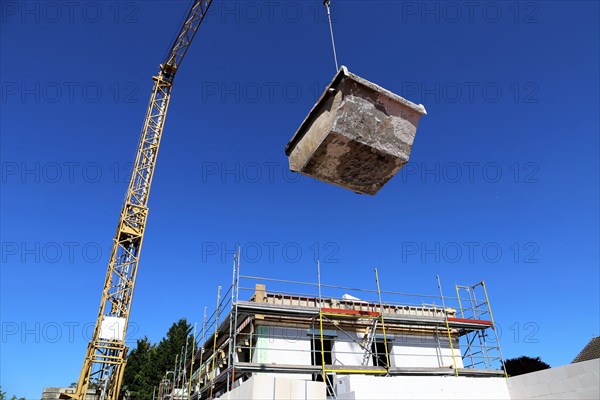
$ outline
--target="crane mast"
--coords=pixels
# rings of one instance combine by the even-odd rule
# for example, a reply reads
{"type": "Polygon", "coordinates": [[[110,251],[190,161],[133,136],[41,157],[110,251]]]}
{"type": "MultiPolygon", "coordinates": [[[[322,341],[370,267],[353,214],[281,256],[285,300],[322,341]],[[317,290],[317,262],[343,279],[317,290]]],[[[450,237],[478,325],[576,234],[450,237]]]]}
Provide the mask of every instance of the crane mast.
{"type": "Polygon", "coordinates": [[[61,395],[62,398],[85,399],[88,388],[95,389],[101,400],[118,400],[125,367],[128,348],[125,343],[125,339],[148,214],[148,200],[157,157],[175,75],[190,45],[213,0],[195,0],[192,5],[180,30],[157,74],[153,78],[154,84],[138,147],[131,178],[121,213],[118,222],[106,275],[97,319],[92,337],[89,343],[75,393],[61,395]]]}

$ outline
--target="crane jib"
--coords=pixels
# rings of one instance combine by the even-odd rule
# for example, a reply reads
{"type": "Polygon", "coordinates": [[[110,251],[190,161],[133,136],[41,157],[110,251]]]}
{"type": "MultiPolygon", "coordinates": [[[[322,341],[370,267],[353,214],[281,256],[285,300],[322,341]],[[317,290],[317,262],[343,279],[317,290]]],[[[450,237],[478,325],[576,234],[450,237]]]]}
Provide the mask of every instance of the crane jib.
{"type": "Polygon", "coordinates": [[[172,70],[173,76],[181,63],[200,25],[203,21],[211,5],[213,0],[204,0],[202,1],[195,1],[187,15],[177,37],[171,47],[165,60],[161,65],[161,69],[164,71],[167,69],[172,70]]]}

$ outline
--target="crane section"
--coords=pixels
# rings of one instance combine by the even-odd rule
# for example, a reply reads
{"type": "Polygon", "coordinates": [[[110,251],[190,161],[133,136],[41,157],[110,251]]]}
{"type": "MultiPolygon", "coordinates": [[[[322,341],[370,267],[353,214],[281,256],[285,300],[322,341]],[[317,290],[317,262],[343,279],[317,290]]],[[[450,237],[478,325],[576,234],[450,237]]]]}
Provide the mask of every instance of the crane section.
{"type": "Polygon", "coordinates": [[[175,75],[198,29],[205,17],[213,0],[202,0],[193,2],[182,26],[156,76],[153,77],[154,84],[136,155],[132,174],[114,238],[96,322],[92,337],[88,345],[84,361],[74,394],[62,394],[61,398],[71,398],[77,400],[84,400],[88,389],[94,389],[101,400],[116,400],[119,395],[125,367],[128,348],[125,343],[127,329],[136,279],[148,214],[148,199],[175,75]]]}

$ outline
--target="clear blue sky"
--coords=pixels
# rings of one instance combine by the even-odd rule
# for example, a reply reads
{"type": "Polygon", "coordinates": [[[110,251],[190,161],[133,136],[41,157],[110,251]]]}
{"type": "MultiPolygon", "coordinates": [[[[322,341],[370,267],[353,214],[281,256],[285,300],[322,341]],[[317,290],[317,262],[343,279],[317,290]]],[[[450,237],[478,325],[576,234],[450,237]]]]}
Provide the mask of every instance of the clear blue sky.
{"type": "MultiPolygon", "coordinates": [[[[319,248],[324,282],[373,287],[372,268],[378,265],[384,289],[436,294],[435,274],[439,273],[448,294],[455,283],[487,282],[506,357],[539,356],[553,366],[569,363],[592,336],[599,334],[599,7],[596,1],[486,2],[470,7],[460,2],[334,1],[334,23],[340,61],[352,71],[426,107],[411,156],[412,163],[375,197],[359,196],[343,189],[286,173],[287,163],[283,148],[335,71],[321,1],[216,2],[177,75],[150,202],[150,216],[132,312],[130,340],[145,335],[157,342],[178,317],[201,322],[203,305],[214,305],[216,286],[230,282],[231,251],[241,243],[245,273],[315,281],[314,257],[319,248]]],[[[44,386],[67,385],[77,379],[86,347],[85,331],[95,320],[107,259],[154,74],[188,5],[188,1],[1,2],[1,147],[2,169],[1,212],[1,315],[2,325],[0,386],[11,394],[38,399],[44,386]]]]}

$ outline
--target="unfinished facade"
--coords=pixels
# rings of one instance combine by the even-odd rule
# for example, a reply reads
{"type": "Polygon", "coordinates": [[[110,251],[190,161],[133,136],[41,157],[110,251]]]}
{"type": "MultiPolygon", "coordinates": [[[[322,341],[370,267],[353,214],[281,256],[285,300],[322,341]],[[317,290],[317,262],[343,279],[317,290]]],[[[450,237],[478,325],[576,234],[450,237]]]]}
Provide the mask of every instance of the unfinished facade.
{"type": "Polygon", "coordinates": [[[219,294],[218,308],[204,323],[198,338],[201,344],[193,359],[182,365],[184,379],[165,380],[159,393],[159,398],[179,397],[192,399],[233,398],[352,398],[344,395],[352,392],[353,377],[435,376],[440,377],[503,377],[502,359],[498,342],[490,344],[489,335],[497,339],[486,293],[485,299],[473,298],[478,288],[485,292],[485,284],[457,287],[456,308],[446,305],[449,298],[434,296],[437,300],[417,305],[383,301],[382,296],[410,295],[381,291],[377,280],[377,290],[363,290],[363,297],[347,294],[360,289],[241,276],[236,267],[232,287],[223,295],[219,294]],[[318,293],[304,294],[295,290],[300,286],[316,289],[318,293]],[[342,295],[325,296],[320,293],[326,290],[342,295]],[[469,293],[468,298],[460,298],[461,290],[469,293]],[[170,387],[181,387],[173,392],[170,387]]]}

